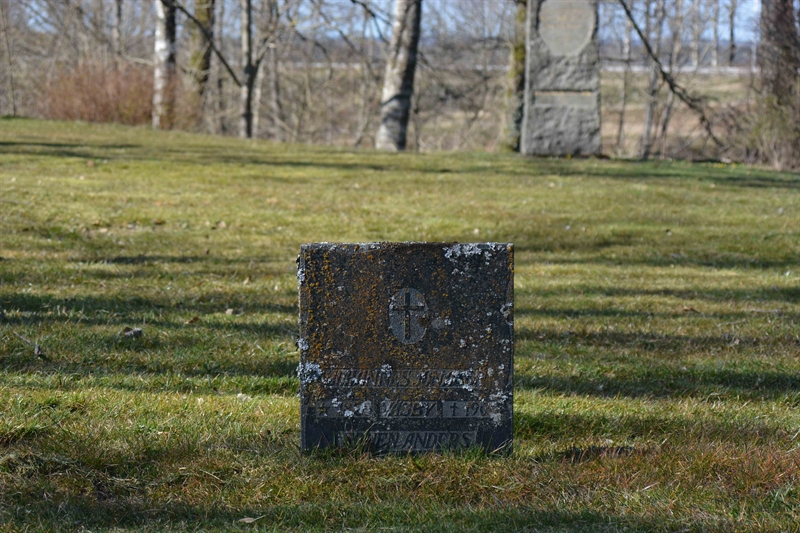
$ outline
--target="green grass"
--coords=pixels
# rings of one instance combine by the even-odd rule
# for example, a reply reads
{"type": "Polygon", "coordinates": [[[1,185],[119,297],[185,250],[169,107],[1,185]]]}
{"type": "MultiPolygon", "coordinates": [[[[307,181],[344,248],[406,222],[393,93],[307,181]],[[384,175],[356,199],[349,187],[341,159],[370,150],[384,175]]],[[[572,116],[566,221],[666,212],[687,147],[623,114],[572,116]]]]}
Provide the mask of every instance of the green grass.
{"type": "Polygon", "coordinates": [[[0,119],[0,390],[0,531],[54,530],[229,531],[796,531],[800,520],[800,190],[800,178],[738,165],[535,159],[477,153],[414,155],[283,145],[109,126],[0,119]],[[376,240],[509,241],[516,243],[516,333],[515,452],[509,457],[488,457],[473,451],[440,455],[374,457],[354,452],[300,453],[295,340],[297,316],[294,260],[302,242],[376,240]],[[124,327],[141,327],[139,339],[120,336],[124,327]],[[18,334],[42,346],[44,360],[18,334]]]}

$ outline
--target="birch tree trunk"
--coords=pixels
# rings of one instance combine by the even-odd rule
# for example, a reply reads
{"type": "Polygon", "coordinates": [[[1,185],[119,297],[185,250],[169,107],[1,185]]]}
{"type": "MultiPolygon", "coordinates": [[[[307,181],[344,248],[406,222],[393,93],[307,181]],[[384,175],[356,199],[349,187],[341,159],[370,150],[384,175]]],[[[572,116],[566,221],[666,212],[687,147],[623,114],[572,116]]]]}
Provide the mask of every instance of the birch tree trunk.
{"type": "Polygon", "coordinates": [[[396,0],[392,28],[392,35],[388,54],[381,100],[381,108],[380,123],[376,138],[376,149],[395,151],[405,150],[411,100],[413,88],[420,28],[422,0],[396,0]]]}
{"type": "Polygon", "coordinates": [[[509,151],[519,152],[524,105],[526,46],[527,0],[515,0],[516,6],[515,22],[510,50],[508,82],[506,97],[506,120],[504,146],[509,151]]]}
{"type": "Polygon", "coordinates": [[[260,122],[260,112],[262,92],[262,88],[265,76],[263,61],[255,65],[256,73],[253,90],[251,111],[252,113],[252,118],[251,137],[257,137],[258,135],[260,122]]]}
{"type": "Polygon", "coordinates": [[[173,91],[176,62],[175,53],[176,31],[176,8],[171,0],[154,0],[155,6],[156,21],[154,45],[154,66],[152,127],[156,129],[171,125],[171,117],[174,105],[173,91]]]}

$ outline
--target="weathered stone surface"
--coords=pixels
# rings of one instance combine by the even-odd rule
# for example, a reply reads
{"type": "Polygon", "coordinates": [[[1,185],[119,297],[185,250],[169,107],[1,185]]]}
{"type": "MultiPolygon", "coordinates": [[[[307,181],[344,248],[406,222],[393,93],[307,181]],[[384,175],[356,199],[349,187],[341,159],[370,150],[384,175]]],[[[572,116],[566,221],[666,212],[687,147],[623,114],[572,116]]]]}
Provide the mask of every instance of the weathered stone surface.
{"type": "Polygon", "coordinates": [[[591,2],[566,0],[564,1],[547,1],[541,3],[539,13],[539,34],[553,56],[572,56],[581,52],[593,37],[595,25],[591,2]]]}
{"type": "Polygon", "coordinates": [[[508,244],[393,243],[336,244],[321,243],[303,245],[298,260],[300,307],[299,369],[301,405],[302,448],[363,445],[378,453],[438,450],[478,446],[488,451],[510,450],[512,437],[513,345],[513,246],[508,244]]]}
{"type": "Polygon", "coordinates": [[[526,73],[525,110],[522,129],[521,152],[528,155],[597,155],[601,150],[600,137],[599,47],[597,41],[597,0],[528,0],[528,21],[529,27],[526,60],[526,73]]]}

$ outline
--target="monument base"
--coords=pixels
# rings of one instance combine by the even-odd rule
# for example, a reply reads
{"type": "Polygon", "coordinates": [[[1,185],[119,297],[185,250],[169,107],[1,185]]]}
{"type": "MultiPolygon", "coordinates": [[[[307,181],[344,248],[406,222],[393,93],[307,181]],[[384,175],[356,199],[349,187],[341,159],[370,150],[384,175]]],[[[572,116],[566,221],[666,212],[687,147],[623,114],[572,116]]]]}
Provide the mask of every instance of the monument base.
{"type": "Polygon", "coordinates": [[[598,95],[593,93],[577,93],[578,97],[569,94],[558,99],[566,102],[558,102],[548,94],[534,100],[533,105],[529,108],[526,120],[530,122],[526,127],[521,146],[521,152],[526,155],[585,156],[601,154],[601,137],[598,95]],[[588,100],[593,105],[569,105],[580,104],[580,100],[588,100]]]}

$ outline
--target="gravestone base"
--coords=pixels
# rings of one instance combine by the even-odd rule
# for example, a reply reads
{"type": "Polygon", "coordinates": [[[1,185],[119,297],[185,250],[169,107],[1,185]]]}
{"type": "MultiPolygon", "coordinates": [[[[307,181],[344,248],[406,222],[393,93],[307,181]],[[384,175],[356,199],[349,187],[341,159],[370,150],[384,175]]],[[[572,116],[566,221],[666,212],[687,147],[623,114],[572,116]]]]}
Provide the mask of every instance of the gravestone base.
{"type": "Polygon", "coordinates": [[[435,451],[479,447],[490,452],[511,449],[513,418],[513,246],[506,244],[407,243],[319,244],[302,245],[298,263],[300,303],[300,348],[301,445],[304,450],[333,446],[365,448],[379,454],[435,451]]]}

